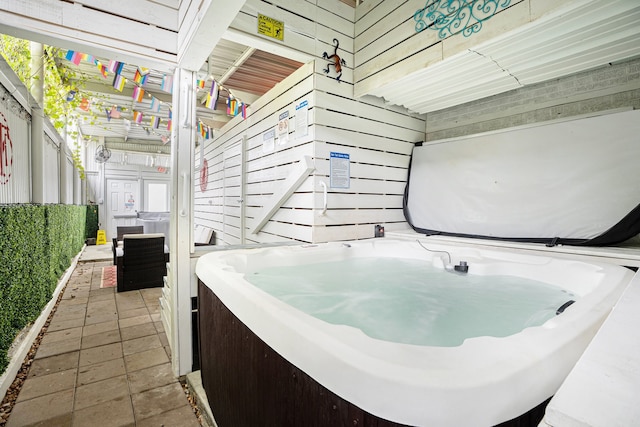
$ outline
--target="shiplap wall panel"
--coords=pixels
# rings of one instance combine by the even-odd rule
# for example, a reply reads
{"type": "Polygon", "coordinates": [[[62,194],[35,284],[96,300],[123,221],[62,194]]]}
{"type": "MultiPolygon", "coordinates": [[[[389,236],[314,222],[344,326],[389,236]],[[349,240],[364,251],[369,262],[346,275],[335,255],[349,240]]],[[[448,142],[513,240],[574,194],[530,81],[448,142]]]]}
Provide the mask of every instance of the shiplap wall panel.
{"type": "MultiPolygon", "coordinates": [[[[233,118],[212,141],[205,142],[204,152],[211,168],[209,184],[218,187],[224,179],[214,174],[212,164],[224,169],[232,167],[219,164],[225,149],[245,137],[244,189],[243,193],[246,225],[246,243],[270,242],[288,240],[311,242],[373,237],[375,224],[382,224],[389,228],[408,228],[402,212],[402,202],[411,151],[415,142],[424,141],[425,117],[409,113],[402,107],[385,105],[384,100],[372,97],[354,98],[353,74],[354,60],[353,20],[357,11],[336,0],[318,0],[318,4],[288,0],[273,5],[256,0],[248,0],[232,25],[235,30],[255,35],[257,23],[256,16],[260,13],[285,22],[285,45],[318,58],[303,67],[249,107],[248,119],[233,118]],[[249,227],[257,221],[260,214],[303,156],[312,156],[315,170],[281,206],[257,234],[251,234],[249,227]],[[326,215],[321,215],[324,195],[320,182],[329,183],[330,167],[329,155],[333,151],[351,154],[349,189],[328,189],[326,215]],[[288,142],[282,146],[276,137],[273,152],[263,152],[263,134],[276,128],[279,114],[287,110],[290,116],[288,142]],[[324,74],[328,61],[322,58],[323,53],[333,54],[335,37],[341,42],[337,53],[347,62],[340,82],[336,81],[334,71],[324,74]],[[295,106],[304,99],[308,102],[307,137],[300,138],[295,132],[296,114],[295,106]]],[[[216,229],[222,244],[240,243],[241,210],[225,188],[224,195],[209,193],[211,199],[199,199],[196,191],[196,218],[216,229]]],[[[233,197],[242,182],[238,177],[233,180],[233,197]]]]}
{"type": "MultiPolygon", "coordinates": [[[[364,17],[356,21],[355,26],[355,45],[357,50],[361,50],[364,47],[375,41],[379,43],[388,43],[385,39],[391,33],[400,29],[409,36],[412,35],[404,29],[400,28],[405,21],[409,20],[413,21],[413,15],[417,9],[418,3],[405,0],[389,0],[381,2],[364,17]],[[388,27],[390,22],[394,23],[393,28],[388,27]]],[[[424,7],[423,3],[418,7],[424,7]]]]}
{"type": "Polygon", "coordinates": [[[137,18],[140,14],[144,14],[144,21],[155,26],[177,32],[178,30],[178,21],[177,8],[174,2],[166,2],[163,5],[161,1],[141,0],[134,1],[129,0],[111,0],[107,1],[101,0],[75,0],[75,4],[80,4],[105,13],[117,15],[128,19],[137,18]],[[167,3],[174,3],[173,5],[167,3]]]}
{"type": "Polygon", "coordinates": [[[352,115],[361,117],[365,117],[372,120],[381,122],[390,123],[396,126],[409,129],[417,132],[421,134],[424,130],[424,119],[415,118],[407,115],[384,109],[353,99],[338,99],[338,97],[330,93],[318,91],[316,93],[317,103],[327,105],[341,105],[341,112],[352,115]]]}
{"type": "MultiPolygon", "coordinates": [[[[406,186],[406,182],[393,181],[389,180],[359,178],[351,180],[349,189],[327,189],[330,191],[353,195],[372,195],[376,194],[385,195],[402,195],[406,186]]],[[[319,184],[319,181],[324,181],[329,186],[328,177],[324,176],[316,175],[316,184],[314,187],[318,194],[322,194],[322,190],[319,184]]],[[[351,200],[353,205],[354,201],[353,196],[351,200]]]]}
{"type": "MultiPolygon", "coordinates": [[[[179,5],[177,19],[179,28],[186,24],[188,22],[192,22],[197,12],[197,6],[193,6],[199,2],[199,0],[179,0],[179,5]]],[[[181,34],[179,34],[178,43],[182,42],[181,34]]]]}
{"type": "MultiPolygon", "coordinates": [[[[359,163],[373,165],[382,165],[388,168],[402,168],[406,170],[408,163],[410,159],[408,155],[404,155],[386,152],[370,150],[366,148],[354,147],[347,145],[343,145],[343,151],[351,155],[351,160],[359,163]]],[[[316,157],[328,159],[331,152],[336,150],[336,145],[317,142],[315,152],[316,157]]],[[[406,177],[401,178],[405,179],[406,177]]]]}
{"type": "Polygon", "coordinates": [[[355,223],[364,224],[371,224],[370,228],[371,234],[367,237],[373,237],[373,232],[375,228],[375,224],[391,222],[404,222],[404,216],[402,208],[388,209],[378,209],[362,208],[357,210],[339,209],[328,210],[324,215],[320,215],[318,210],[294,208],[282,208],[273,216],[272,221],[284,223],[291,222],[308,226],[321,227],[325,225],[330,225],[341,224],[341,227],[352,225],[355,223]]]}
{"type": "Polygon", "coordinates": [[[316,18],[316,22],[321,25],[331,28],[336,28],[336,31],[345,31],[345,35],[348,35],[352,40],[354,36],[353,29],[353,23],[355,19],[355,8],[352,7],[342,2],[333,0],[316,0],[318,11],[316,18]],[[335,17],[330,15],[335,15],[345,21],[339,25],[335,25],[335,17]],[[326,16],[329,19],[325,19],[326,16]]]}
{"type": "MultiPolygon", "coordinates": [[[[61,200],[60,203],[67,204],[72,204],[74,195],[73,194],[73,183],[75,174],[77,173],[75,167],[71,158],[67,157],[66,162],[67,162],[66,169],[66,174],[64,178],[64,184],[61,184],[66,186],[66,191],[67,197],[65,200],[61,200]]],[[[100,181],[97,181],[94,188],[98,188],[97,186],[100,181]]],[[[97,200],[94,201],[97,202],[97,200]]]]}
{"type": "MultiPolygon", "coordinates": [[[[402,205],[403,195],[395,194],[360,194],[358,197],[358,204],[361,209],[399,209],[402,205]]],[[[318,212],[322,210],[323,206],[323,192],[309,193],[304,193],[300,192],[291,196],[283,206],[287,208],[314,209],[318,212]]],[[[353,206],[352,194],[334,192],[328,188],[327,201],[327,205],[333,209],[347,209],[353,206]]],[[[249,195],[246,199],[250,199],[249,195]]]]}
{"type": "Polygon", "coordinates": [[[289,239],[304,242],[309,242],[313,241],[313,227],[300,225],[295,225],[285,222],[269,221],[263,228],[259,235],[249,234],[248,237],[252,241],[256,243],[261,243],[267,241],[274,241],[275,236],[279,237],[280,241],[289,239]],[[265,240],[265,235],[267,235],[265,240]]]}
{"type": "MultiPolygon", "coordinates": [[[[388,3],[397,4],[400,2],[397,0],[367,0],[358,5],[355,10],[355,22],[357,27],[357,23],[365,19],[368,14],[382,3],[388,3]]],[[[357,37],[358,33],[356,31],[355,36],[357,37]]]]}
{"type": "Polygon", "coordinates": [[[530,18],[530,0],[512,0],[506,8],[501,3],[494,17],[483,22],[483,29],[471,37],[465,37],[460,33],[448,37],[443,40],[439,38],[438,32],[430,29],[416,32],[413,16],[418,9],[423,8],[425,4],[406,1],[392,1],[378,2],[365,6],[366,10],[356,12],[356,27],[355,55],[357,67],[354,71],[355,85],[354,92],[356,96],[362,96],[377,88],[441,61],[446,58],[467,50],[489,39],[526,23],[530,18]]]}
{"type": "Polygon", "coordinates": [[[357,98],[348,92],[353,87],[319,78],[321,70],[316,67],[317,79],[314,129],[315,137],[314,210],[312,214],[314,242],[368,238],[373,237],[377,224],[405,229],[407,225],[402,208],[402,203],[412,148],[415,142],[424,141],[425,117],[408,113],[405,108],[389,107],[380,99],[372,97],[357,98]],[[349,175],[349,188],[327,188],[327,212],[323,215],[318,215],[322,210],[324,199],[324,189],[319,183],[323,182],[330,187],[330,152],[346,153],[350,156],[349,175]]]}
{"type": "Polygon", "coordinates": [[[313,146],[310,144],[303,144],[290,147],[286,149],[279,150],[273,153],[259,157],[257,157],[248,163],[247,168],[247,172],[276,168],[282,165],[287,165],[301,160],[306,155],[312,153],[313,146]]]}
{"type": "MultiPolygon", "coordinates": [[[[353,21],[355,13],[352,9],[338,1],[329,0],[325,1],[321,1],[322,5],[318,5],[316,17],[316,24],[320,27],[331,29],[333,34],[332,38],[342,36],[351,48],[347,49],[348,52],[352,52],[354,33],[353,21]],[[338,13],[342,10],[342,14],[338,13]]],[[[319,33],[315,34],[319,40],[324,40],[319,33]]]]}
{"type": "Polygon", "coordinates": [[[254,1],[247,1],[240,12],[231,24],[230,28],[252,35],[257,35],[257,19],[258,13],[283,22],[285,26],[285,30],[286,46],[299,51],[311,53],[314,51],[315,43],[315,39],[307,33],[311,30],[315,31],[315,25],[299,16],[280,8],[263,3],[256,6],[254,1]]]}
{"type": "Polygon", "coordinates": [[[59,167],[59,157],[58,148],[54,143],[49,136],[45,134],[44,137],[44,169],[43,173],[44,177],[44,203],[59,203],[59,184],[60,180],[59,167]]]}
{"type": "Polygon", "coordinates": [[[375,135],[367,134],[345,129],[341,129],[324,126],[318,126],[315,131],[317,140],[327,142],[343,141],[342,145],[349,146],[359,147],[391,153],[410,155],[414,145],[414,141],[403,141],[375,135]]]}
{"type": "MultiPolygon", "coordinates": [[[[403,195],[395,194],[358,194],[358,204],[361,209],[397,209],[402,206],[403,195]]],[[[329,191],[327,195],[327,206],[333,209],[346,209],[352,207],[352,196],[347,193],[336,193],[329,191]]],[[[323,202],[323,195],[321,191],[320,193],[314,193],[315,198],[314,205],[317,209],[321,209],[323,202]]]]}
{"type": "MultiPolygon", "coordinates": [[[[337,241],[354,240],[371,238],[374,234],[375,226],[370,224],[358,224],[354,225],[345,225],[340,227],[328,226],[323,227],[317,226],[313,228],[313,237],[314,241],[319,242],[337,241]]],[[[403,221],[404,222],[387,222],[384,226],[386,232],[409,229],[407,223],[403,221]]]]}
{"type": "MultiPolygon", "coordinates": [[[[195,217],[198,223],[210,226],[216,230],[219,244],[237,244],[241,242],[241,226],[242,222],[240,206],[236,201],[242,197],[244,199],[246,223],[250,224],[268,202],[279,184],[289,175],[296,162],[300,161],[304,155],[312,156],[313,146],[307,138],[295,138],[292,120],[288,143],[282,147],[276,142],[273,153],[264,153],[262,147],[264,133],[273,129],[277,126],[279,114],[287,110],[295,121],[294,105],[302,99],[308,99],[312,111],[314,101],[310,99],[313,89],[313,64],[301,68],[275,87],[267,94],[252,105],[246,120],[236,117],[225,126],[215,140],[206,141],[204,151],[210,165],[214,164],[223,169],[224,197],[214,195],[210,204],[208,200],[197,200],[195,217]],[[245,148],[246,152],[244,170],[246,183],[243,194],[240,186],[242,182],[238,172],[240,168],[235,157],[221,165],[218,159],[224,157],[225,152],[242,138],[246,138],[245,148]],[[215,217],[205,209],[211,205],[221,206],[223,214],[215,217]]],[[[272,231],[268,222],[261,232],[255,235],[246,230],[246,242],[269,242],[287,239],[278,227],[272,231]]],[[[300,233],[295,229],[303,226],[287,222],[286,226],[291,236],[310,235],[310,230],[300,233]]],[[[196,197],[200,196],[196,190],[196,197]]]]}
{"type": "Polygon", "coordinates": [[[133,20],[127,20],[79,6],[76,13],[76,5],[66,2],[55,0],[39,3],[33,8],[34,2],[27,3],[8,0],[3,2],[0,6],[3,12],[0,16],[0,26],[7,25],[12,27],[11,34],[18,37],[28,39],[36,39],[51,44],[63,40],[66,46],[79,50],[86,50],[89,45],[94,54],[110,57],[117,55],[120,60],[163,70],[171,70],[176,60],[176,33],[133,20]],[[109,32],[96,32],[96,23],[100,23],[100,27],[109,28],[109,32]],[[83,32],[81,43],[76,42],[79,31],[83,32]],[[143,42],[135,42],[140,38],[143,42]],[[63,15],[70,18],[63,19],[63,15]]]}
{"type": "Polygon", "coordinates": [[[317,242],[337,241],[354,240],[369,238],[374,234],[373,226],[369,224],[364,225],[362,224],[357,224],[355,225],[345,225],[340,227],[326,226],[320,227],[322,226],[313,227],[313,240],[317,242]]]}
{"type": "MultiPolygon", "coordinates": [[[[357,163],[357,157],[351,154],[350,165],[351,182],[357,179],[365,179],[385,181],[405,182],[407,177],[407,169],[387,167],[382,165],[369,165],[357,163]]],[[[316,173],[320,175],[330,176],[330,165],[329,160],[316,159],[316,173]]],[[[379,191],[374,188],[368,192],[375,193],[379,191]]],[[[340,150],[343,152],[347,152],[347,150],[340,150]]],[[[345,192],[350,189],[344,189],[345,192]]],[[[337,190],[333,188],[331,190],[337,190]]]]}
{"type": "MultiPolygon", "coordinates": [[[[360,117],[349,115],[347,109],[344,110],[346,114],[341,113],[337,111],[322,109],[316,109],[315,114],[316,125],[332,126],[363,133],[367,133],[393,139],[398,139],[417,142],[423,140],[424,136],[424,132],[399,127],[392,123],[386,123],[369,119],[364,117],[360,117]]],[[[341,110],[336,104],[326,105],[332,109],[341,110]]]]}

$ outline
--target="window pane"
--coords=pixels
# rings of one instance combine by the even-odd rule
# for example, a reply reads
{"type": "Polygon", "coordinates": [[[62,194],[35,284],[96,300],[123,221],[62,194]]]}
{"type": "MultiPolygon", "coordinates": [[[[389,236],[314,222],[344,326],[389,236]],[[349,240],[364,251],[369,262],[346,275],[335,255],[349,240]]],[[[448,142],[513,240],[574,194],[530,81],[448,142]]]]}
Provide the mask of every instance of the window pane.
{"type": "Polygon", "coordinates": [[[167,198],[168,188],[166,183],[149,183],[148,185],[146,194],[147,198],[147,210],[151,212],[164,212],[168,211],[168,203],[167,198]]]}

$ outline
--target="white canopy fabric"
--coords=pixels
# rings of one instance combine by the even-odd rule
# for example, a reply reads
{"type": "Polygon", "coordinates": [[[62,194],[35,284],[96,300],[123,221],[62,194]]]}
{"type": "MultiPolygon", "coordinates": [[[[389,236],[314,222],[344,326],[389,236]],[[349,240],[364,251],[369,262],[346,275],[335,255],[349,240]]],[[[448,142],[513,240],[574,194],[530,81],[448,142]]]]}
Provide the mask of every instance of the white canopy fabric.
{"type": "Polygon", "coordinates": [[[588,244],[608,244],[620,242],[640,233],[640,111],[631,110],[591,117],[549,122],[423,144],[414,148],[409,181],[405,197],[405,213],[410,224],[419,232],[485,237],[511,240],[550,241],[557,237],[559,243],[588,244]]]}

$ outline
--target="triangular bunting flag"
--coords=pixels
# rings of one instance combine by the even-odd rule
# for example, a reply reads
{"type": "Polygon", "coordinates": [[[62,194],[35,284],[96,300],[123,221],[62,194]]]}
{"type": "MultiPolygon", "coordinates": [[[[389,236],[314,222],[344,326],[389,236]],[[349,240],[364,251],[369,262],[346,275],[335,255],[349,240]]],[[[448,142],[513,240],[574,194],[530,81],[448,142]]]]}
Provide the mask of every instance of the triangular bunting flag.
{"type": "Polygon", "coordinates": [[[134,77],[134,81],[140,85],[144,85],[145,84],[149,74],[149,69],[145,68],[137,68],[134,77]]]}

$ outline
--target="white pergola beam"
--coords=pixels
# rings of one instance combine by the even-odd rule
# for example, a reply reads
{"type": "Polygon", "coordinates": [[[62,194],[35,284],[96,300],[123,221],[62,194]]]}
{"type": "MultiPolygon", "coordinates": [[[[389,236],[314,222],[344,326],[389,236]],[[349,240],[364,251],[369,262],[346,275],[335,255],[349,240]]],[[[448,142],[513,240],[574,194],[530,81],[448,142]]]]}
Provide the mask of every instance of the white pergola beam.
{"type": "Polygon", "coordinates": [[[178,44],[178,67],[184,69],[194,71],[200,70],[210,54],[247,0],[204,0],[191,21],[182,25],[179,31],[178,44]]]}

